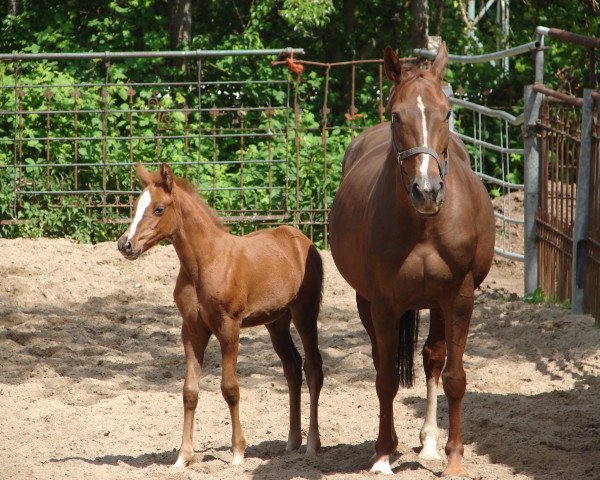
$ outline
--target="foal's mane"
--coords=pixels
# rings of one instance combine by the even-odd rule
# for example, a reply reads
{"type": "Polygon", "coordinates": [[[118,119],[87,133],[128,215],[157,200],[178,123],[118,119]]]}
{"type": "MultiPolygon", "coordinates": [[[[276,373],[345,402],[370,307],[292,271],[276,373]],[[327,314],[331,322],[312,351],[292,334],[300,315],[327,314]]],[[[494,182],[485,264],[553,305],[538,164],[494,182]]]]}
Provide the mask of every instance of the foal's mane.
{"type": "MultiPolygon", "coordinates": [[[[174,176],[174,180],[177,187],[188,193],[195,202],[209,217],[216,226],[222,230],[229,231],[229,228],[224,225],[223,221],[215,210],[207,205],[206,201],[201,197],[196,186],[186,179],[181,177],[174,176]]],[[[160,172],[153,172],[153,183],[160,186],[163,182],[160,172]]]]}

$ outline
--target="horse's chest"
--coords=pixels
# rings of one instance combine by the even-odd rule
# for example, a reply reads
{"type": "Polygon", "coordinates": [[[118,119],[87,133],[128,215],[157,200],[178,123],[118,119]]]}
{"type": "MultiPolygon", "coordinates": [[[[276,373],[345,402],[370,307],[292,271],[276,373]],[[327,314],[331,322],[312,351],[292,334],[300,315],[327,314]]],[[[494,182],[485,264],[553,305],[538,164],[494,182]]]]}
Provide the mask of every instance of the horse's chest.
{"type": "Polygon", "coordinates": [[[453,281],[453,273],[448,263],[437,253],[424,253],[420,254],[409,255],[398,267],[397,276],[398,282],[411,282],[417,284],[438,285],[442,286],[453,281]]]}

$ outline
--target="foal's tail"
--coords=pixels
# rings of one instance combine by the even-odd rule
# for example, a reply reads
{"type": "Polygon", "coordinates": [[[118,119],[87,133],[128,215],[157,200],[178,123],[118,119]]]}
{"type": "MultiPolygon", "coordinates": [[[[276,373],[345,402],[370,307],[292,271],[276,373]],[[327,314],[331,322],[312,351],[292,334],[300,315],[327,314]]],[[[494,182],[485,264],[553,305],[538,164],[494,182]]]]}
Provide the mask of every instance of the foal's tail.
{"type": "Polygon", "coordinates": [[[307,272],[306,277],[310,278],[312,295],[314,299],[312,303],[312,311],[310,312],[310,316],[316,318],[318,317],[322,300],[324,277],[324,273],[322,259],[317,249],[314,245],[310,245],[308,253],[308,257],[306,266],[307,272]]]}
{"type": "Polygon", "coordinates": [[[418,337],[419,310],[407,310],[402,316],[400,320],[398,354],[398,365],[400,378],[400,382],[403,387],[412,387],[414,379],[414,355],[418,337]]]}

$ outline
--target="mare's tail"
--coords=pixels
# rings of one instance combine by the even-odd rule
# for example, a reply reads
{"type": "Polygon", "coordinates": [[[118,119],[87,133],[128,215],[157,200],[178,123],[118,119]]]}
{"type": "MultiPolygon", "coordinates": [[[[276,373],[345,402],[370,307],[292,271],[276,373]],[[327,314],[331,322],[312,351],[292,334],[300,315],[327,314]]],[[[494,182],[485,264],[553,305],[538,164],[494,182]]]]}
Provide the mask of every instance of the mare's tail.
{"type": "Polygon", "coordinates": [[[414,355],[418,337],[419,310],[407,310],[402,316],[400,320],[398,354],[398,366],[400,378],[400,384],[404,387],[412,387],[414,379],[414,355]]]}

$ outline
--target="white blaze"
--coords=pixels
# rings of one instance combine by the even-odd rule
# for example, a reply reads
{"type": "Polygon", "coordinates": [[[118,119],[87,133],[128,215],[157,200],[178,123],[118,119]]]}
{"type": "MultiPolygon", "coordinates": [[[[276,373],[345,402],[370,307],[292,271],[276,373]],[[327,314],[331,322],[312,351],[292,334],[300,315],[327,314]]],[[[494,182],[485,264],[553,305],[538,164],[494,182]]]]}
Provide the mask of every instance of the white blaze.
{"type": "MultiPolygon", "coordinates": [[[[417,104],[419,109],[421,113],[421,117],[423,136],[423,145],[421,146],[428,148],[428,134],[425,111],[425,107],[421,96],[417,96],[417,104]]],[[[429,188],[428,175],[427,177],[429,158],[430,156],[427,154],[421,154],[420,174],[424,179],[424,188],[427,189],[429,188]]]]}
{"type": "Polygon", "coordinates": [[[141,196],[138,202],[136,212],[132,223],[130,228],[130,232],[127,239],[129,242],[135,234],[138,225],[142,219],[146,208],[150,205],[151,201],[151,196],[148,190],[145,190],[141,196]]]}

